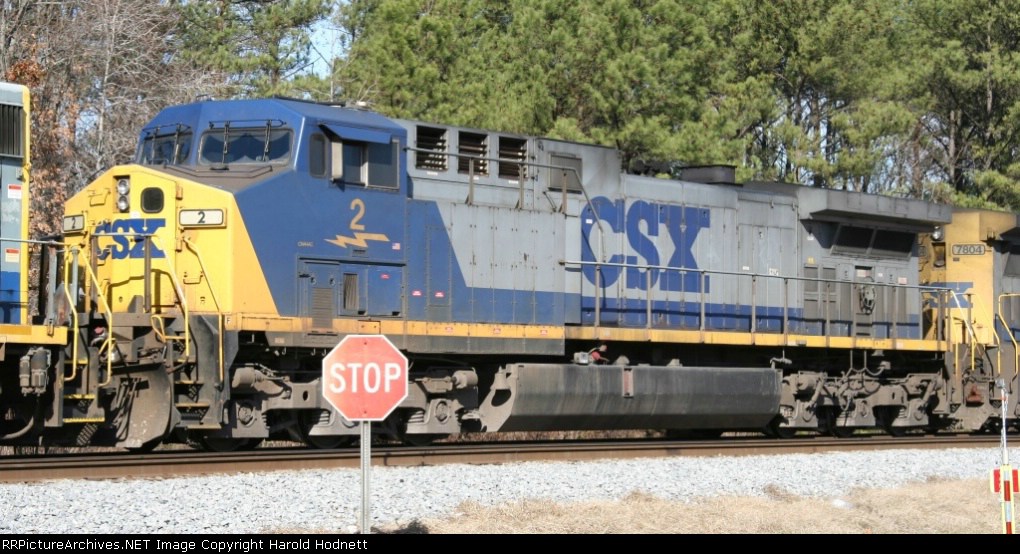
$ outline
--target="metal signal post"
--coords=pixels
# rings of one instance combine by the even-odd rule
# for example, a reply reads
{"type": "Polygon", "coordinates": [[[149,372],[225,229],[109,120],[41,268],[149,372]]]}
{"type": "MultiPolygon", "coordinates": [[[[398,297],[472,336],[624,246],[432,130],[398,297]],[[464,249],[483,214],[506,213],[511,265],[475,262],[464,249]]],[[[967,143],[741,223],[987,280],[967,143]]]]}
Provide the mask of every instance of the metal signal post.
{"type": "Polygon", "coordinates": [[[991,473],[991,488],[993,493],[1001,494],[1003,534],[1014,534],[1014,493],[1020,492],[1020,483],[1018,477],[1018,470],[1010,467],[1007,440],[1007,413],[1008,395],[1005,389],[1005,381],[1000,379],[995,382],[1000,387],[1002,416],[1001,431],[1001,439],[1002,461],[999,468],[993,469],[991,473]]]}
{"type": "Polygon", "coordinates": [[[370,485],[369,476],[371,461],[371,421],[360,421],[361,430],[360,447],[362,490],[361,521],[361,533],[366,534],[370,533],[370,485]]]}

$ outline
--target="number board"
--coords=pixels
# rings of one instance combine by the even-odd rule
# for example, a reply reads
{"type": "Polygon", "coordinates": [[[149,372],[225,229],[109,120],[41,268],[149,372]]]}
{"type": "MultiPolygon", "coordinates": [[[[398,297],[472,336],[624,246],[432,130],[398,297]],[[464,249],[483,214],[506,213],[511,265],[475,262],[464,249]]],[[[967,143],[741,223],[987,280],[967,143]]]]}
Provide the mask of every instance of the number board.
{"type": "Polygon", "coordinates": [[[182,227],[197,226],[221,226],[224,222],[224,212],[220,209],[188,209],[179,211],[179,223],[182,227]]]}
{"type": "Polygon", "coordinates": [[[981,244],[954,244],[952,247],[952,253],[954,256],[965,255],[985,255],[985,245],[981,244]]]}

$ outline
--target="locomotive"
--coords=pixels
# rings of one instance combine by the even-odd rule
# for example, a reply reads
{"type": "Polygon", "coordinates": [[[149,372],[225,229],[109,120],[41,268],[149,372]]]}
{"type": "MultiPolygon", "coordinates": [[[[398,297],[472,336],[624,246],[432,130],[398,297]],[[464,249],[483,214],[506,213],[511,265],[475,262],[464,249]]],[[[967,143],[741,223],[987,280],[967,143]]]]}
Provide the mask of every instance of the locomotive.
{"type": "MultiPolygon", "coordinates": [[[[953,208],[919,200],[769,182],[736,183],[732,166],[688,167],[669,179],[624,171],[616,149],[547,138],[384,117],[364,109],[284,98],[198,102],[165,108],[140,133],[134,163],[113,167],[66,202],[59,256],[40,273],[41,308],[32,328],[65,331],[30,343],[36,353],[23,362],[40,387],[18,386],[21,369],[2,375],[3,441],[103,445],[141,450],[178,440],[214,450],[248,449],[268,438],[287,437],[324,449],[355,441],[360,430],[322,399],[322,358],[347,334],[384,334],[409,359],[409,395],[374,432],[417,445],[466,432],[655,429],[677,436],[714,436],[727,431],[763,431],[776,436],[812,433],[982,431],[1004,424],[999,390],[1017,387],[1017,334],[1020,227],[1014,214],[953,208]]],[[[1017,425],[1016,397],[1010,397],[1006,425],[1017,425]]]]}
{"type": "MultiPolygon", "coordinates": [[[[3,257],[0,261],[0,444],[36,441],[46,426],[49,403],[43,398],[52,398],[55,375],[70,335],[67,326],[57,324],[54,311],[45,311],[37,318],[30,313],[29,277],[31,259],[37,260],[36,271],[42,270],[40,260],[49,261],[45,266],[55,271],[61,243],[29,240],[30,177],[30,123],[31,107],[29,90],[25,86],[0,81],[0,249],[3,257]]],[[[49,287],[48,305],[52,308],[57,288],[49,287]]]]}

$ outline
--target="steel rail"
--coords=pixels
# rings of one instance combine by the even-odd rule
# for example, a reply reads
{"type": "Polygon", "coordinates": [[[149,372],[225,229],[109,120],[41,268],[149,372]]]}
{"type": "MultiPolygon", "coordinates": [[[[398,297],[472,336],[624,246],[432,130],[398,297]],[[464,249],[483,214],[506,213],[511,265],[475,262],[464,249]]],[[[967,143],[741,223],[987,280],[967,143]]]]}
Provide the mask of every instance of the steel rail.
{"type": "MultiPolygon", "coordinates": [[[[600,459],[625,459],[658,457],[766,455],[844,451],[978,447],[991,448],[998,446],[1000,437],[994,434],[902,437],[876,435],[845,438],[811,437],[786,440],[736,437],[703,441],[631,439],[624,440],[460,443],[439,444],[427,447],[377,446],[372,449],[372,465],[380,467],[407,466],[431,466],[456,463],[467,464],[498,464],[531,461],[588,461],[600,459]]],[[[356,447],[328,450],[312,450],[305,448],[261,448],[247,452],[213,453],[190,450],[120,453],[0,456],[0,483],[31,482],[66,479],[92,479],[165,478],[188,475],[203,475],[360,467],[360,448],[356,447]]]]}

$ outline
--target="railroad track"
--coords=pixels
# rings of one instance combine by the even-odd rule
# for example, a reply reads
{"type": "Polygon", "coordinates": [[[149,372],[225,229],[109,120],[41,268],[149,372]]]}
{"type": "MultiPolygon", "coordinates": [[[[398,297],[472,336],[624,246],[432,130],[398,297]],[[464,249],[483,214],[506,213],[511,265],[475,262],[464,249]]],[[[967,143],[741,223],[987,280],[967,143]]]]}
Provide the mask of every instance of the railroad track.
{"type": "MultiPolygon", "coordinates": [[[[471,464],[493,464],[532,461],[567,461],[680,456],[757,455],[866,450],[992,447],[1001,444],[999,435],[958,435],[903,437],[894,438],[878,435],[836,439],[824,437],[786,439],[728,438],[704,441],[676,440],[648,440],[513,442],[440,444],[427,447],[372,446],[372,466],[416,466],[458,463],[471,464]]],[[[262,448],[251,451],[231,453],[212,453],[187,450],[155,452],[145,454],[109,453],[14,456],[0,457],[0,482],[33,482],[60,479],[100,479],[167,478],[172,476],[360,467],[360,450],[355,447],[335,450],[311,450],[304,448],[262,448]]]]}

